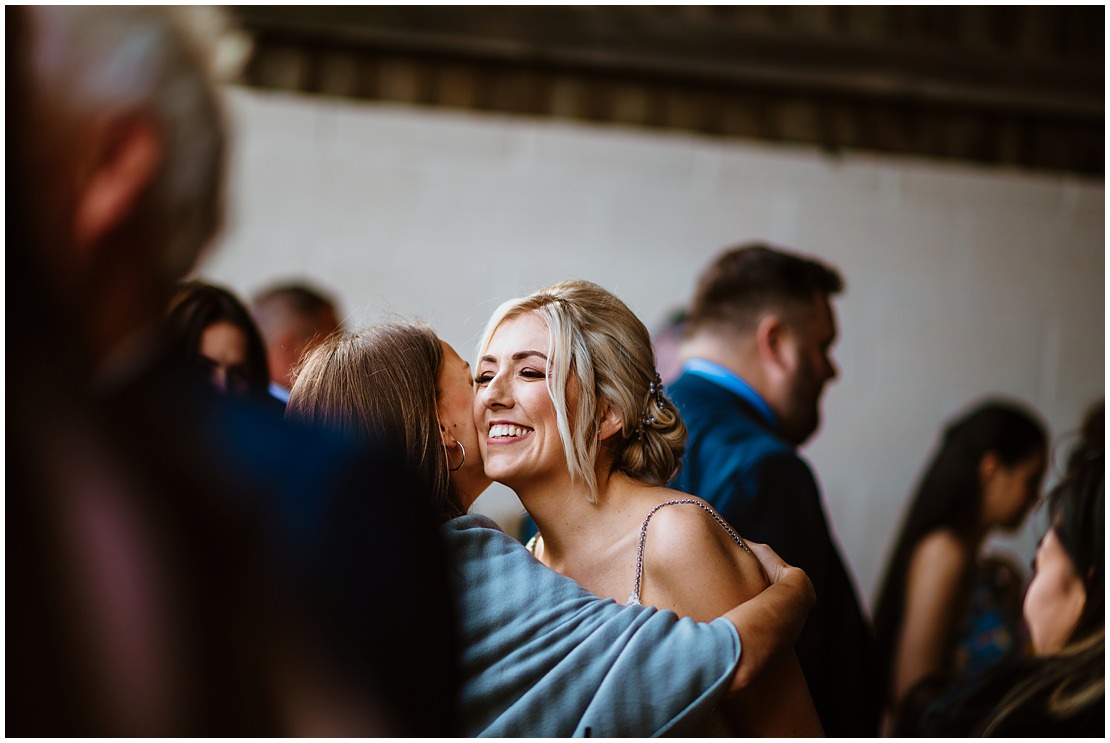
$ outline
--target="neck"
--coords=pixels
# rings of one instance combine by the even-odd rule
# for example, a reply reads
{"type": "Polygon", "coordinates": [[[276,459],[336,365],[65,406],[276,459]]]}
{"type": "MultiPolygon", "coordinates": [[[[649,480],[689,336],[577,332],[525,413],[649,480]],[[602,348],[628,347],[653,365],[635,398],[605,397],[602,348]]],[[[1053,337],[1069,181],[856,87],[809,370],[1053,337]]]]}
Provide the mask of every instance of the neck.
{"type": "Polygon", "coordinates": [[[581,482],[571,483],[569,473],[566,477],[520,488],[516,493],[538,527],[544,543],[544,562],[558,570],[568,556],[592,553],[599,545],[598,539],[609,541],[612,536],[635,528],[643,517],[643,508],[631,494],[639,485],[620,472],[612,472],[606,465],[604,471],[597,471],[598,489],[596,501],[592,503],[588,500],[588,488],[581,482]]]}
{"type": "Polygon", "coordinates": [[[466,478],[458,478],[452,477],[452,484],[458,496],[464,512],[468,512],[478,498],[490,485],[491,481],[485,478],[483,473],[482,477],[466,478]]]}
{"type": "Polygon", "coordinates": [[[753,340],[743,336],[721,336],[700,334],[684,341],[680,348],[680,358],[684,361],[695,358],[699,358],[720,365],[743,379],[764,399],[768,399],[765,377],[753,340]]]}
{"type": "Polygon", "coordinates": [[[509,482],[505,483],[514,490],[543,537],[545,551],[549,554],[563,553],[565,544],[574,541],[573,534],[588,518],[589,511],[596,507],[587,500],[588,490],[583,482],[571,482],[570,473],[566,472],[557,477],[544,478],[524,483],[509,482]]]}

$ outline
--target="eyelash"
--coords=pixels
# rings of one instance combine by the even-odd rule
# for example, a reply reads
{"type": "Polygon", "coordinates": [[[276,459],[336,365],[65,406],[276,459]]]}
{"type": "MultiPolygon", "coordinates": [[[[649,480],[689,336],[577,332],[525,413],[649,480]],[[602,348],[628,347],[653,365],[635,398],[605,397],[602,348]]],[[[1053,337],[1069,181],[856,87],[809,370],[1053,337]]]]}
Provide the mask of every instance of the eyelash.
{"type": "MultiPolygon", "coordinates": [[[[520,371],[520,375],[528,379],[546,379],[546,372],[527,368],[520,371]]],[[[474,378],[474,384],[478,386],[482,386],[488,383],[495,375],[491,372],[485,372],[478,375],[474,378]]]]}

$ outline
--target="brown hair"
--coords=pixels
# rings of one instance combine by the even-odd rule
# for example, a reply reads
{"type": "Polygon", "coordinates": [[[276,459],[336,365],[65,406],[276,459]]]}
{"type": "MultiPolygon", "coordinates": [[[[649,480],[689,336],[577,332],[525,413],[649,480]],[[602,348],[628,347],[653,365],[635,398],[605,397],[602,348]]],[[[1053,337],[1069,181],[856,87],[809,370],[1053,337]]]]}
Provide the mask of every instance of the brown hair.
{"type": "Polygon", "coordinates": [[[349,435],[380,440],[396,449],[408,469],[432,497],[434,510],[444,521],[465,513],[450,480],[447,456],[442,442],[436,404],[437,379],[443,363],[443,350],[437,335],[426,325],[388,321],[354,333],[335,333],[307,355],[297,372],[285,415],[319,425],[325,425],[349,435]]]}
{"type": "Polygon", "coordinates": [[[777,249],[763,243],[750,243],[726,250],[704,269],[698,281],[693,302],[686,321],[687,334],[708,327],[744,330],[753,328],[760,314],[767,309],[788,310],[800,306],[809,306],[816,294],[827,296],[839,294],[843,289],[843,280],[836,270],[816,260],[777,249]]]}

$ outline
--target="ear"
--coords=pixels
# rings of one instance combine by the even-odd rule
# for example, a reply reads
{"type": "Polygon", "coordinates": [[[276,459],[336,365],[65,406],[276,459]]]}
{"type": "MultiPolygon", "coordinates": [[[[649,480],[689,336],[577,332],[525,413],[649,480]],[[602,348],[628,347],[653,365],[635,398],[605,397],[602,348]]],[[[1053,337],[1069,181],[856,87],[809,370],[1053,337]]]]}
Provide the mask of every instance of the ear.
{"type": "Polygon", "coordinates": [[[785,361],[784,354],[784,340],[789,330],[780,314],[771,313],[761,318],[756,327],[756,345],[761,359],[776,366],[783,366],[785,361]]]}
{"type": "Polygon", "coordinates": [[[90,157],[87,165],[85,181],[78,198],[74,226],[76,243],[82,247],[90,245],[120,225],[127,217],[140,197],[150,185],[162,157],[163,145],[161,134],[151,117],[135,115],[106,121],[98,125],[90,138],[90,157]]]}
{"type": "Polygon", "coordinates": [[[979,463],[979,475],[980,483],[984,485],[997,473],[1001,466],[1001,462],[996,452],[992,451],[988,451],[981,459],[979,463]]]}
{"type": "Polygon", "coordinates": [[[603,409],[601,419],[599,423],[599,440],[606,440],[618,433],[623,429],[623,421],[613,405],[605,403],[603,409]]]}

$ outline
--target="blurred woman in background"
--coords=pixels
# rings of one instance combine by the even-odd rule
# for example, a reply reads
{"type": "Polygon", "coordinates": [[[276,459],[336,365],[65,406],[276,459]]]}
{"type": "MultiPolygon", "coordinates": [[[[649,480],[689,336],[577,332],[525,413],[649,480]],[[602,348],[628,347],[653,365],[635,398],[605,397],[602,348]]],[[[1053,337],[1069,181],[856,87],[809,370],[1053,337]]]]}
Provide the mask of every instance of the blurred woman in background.
{"type": "Polygon", "coordinates": [[[920,733],[927,736],[964,737],[968,736],[1105,737],[1105,456],[1100,450],[1073,460],[1071,471],[1049,497],[1049,527],[1037,549],[1033,577],[1025,596],[1023,613],[1032,635],[1035,657],[1013,658],[941,698],[927,712],[920,733]]]}
{"type": "Polygon", "coordinates": [[[912,725],[925,705],[956,675],[955,651],[968,614],[978,556],[985,538],[996,529],[1017,529],[1038,497],[1047,457],[1047,436],[1043,426],[1031,413],[1007,402],[989,401],[979,405],[946,428],[940,448],[927,469],[910,506],[884,580],[875,611],[875,628],[887,705],[884,731],[898,735],[904,724],[912,725]]]}
{"type": "Polygon", "coordinates": [[[268,400],[269,372],[264,342],[250,313],[242,302],[229,290],[199,281],[191,281],[181,285],[171,304],[167,318],[168,336],[175,345],[175,350],[182,358],[199,367],[219,391],[268,400]]]}

